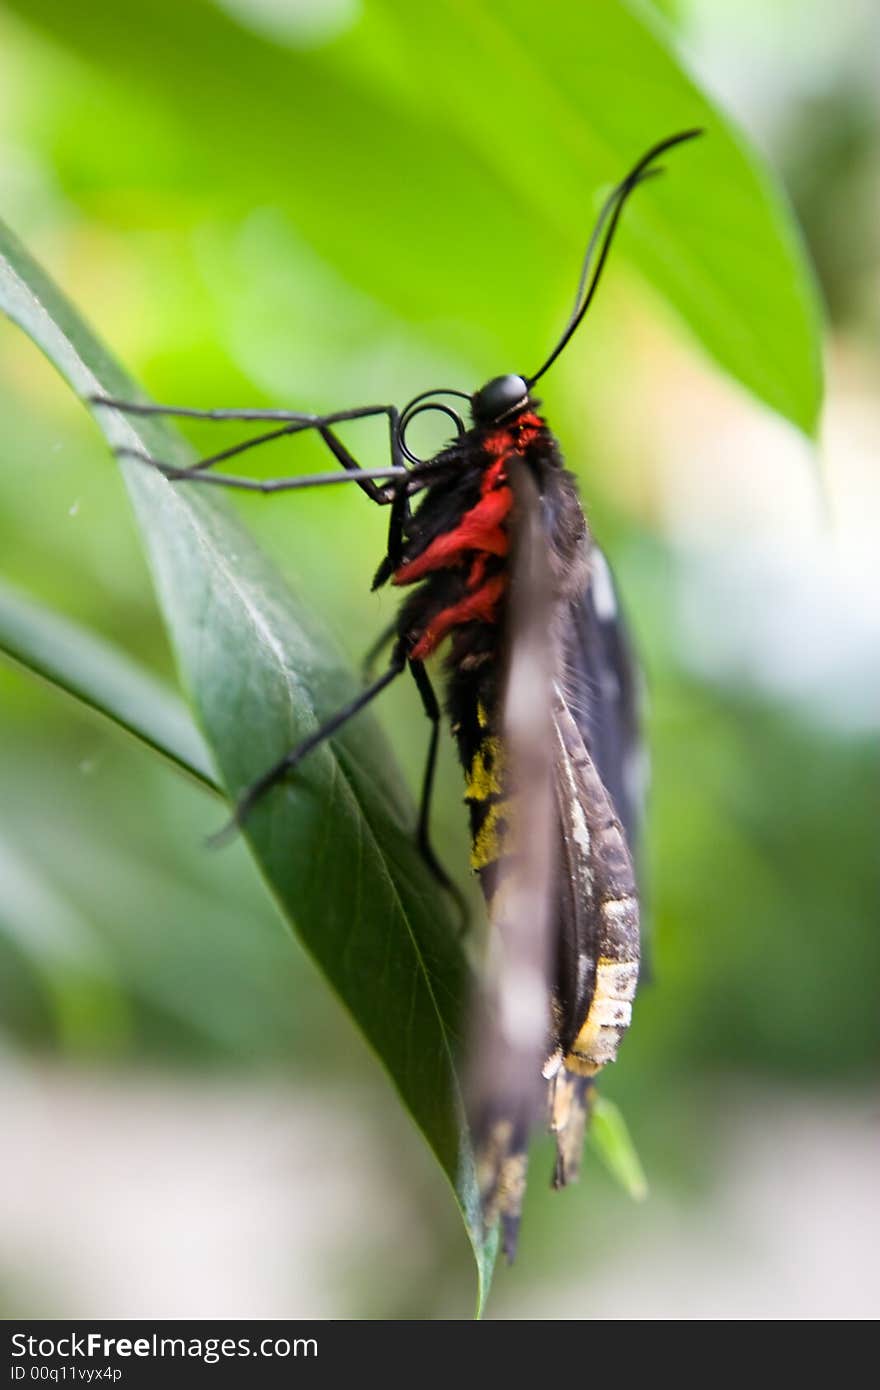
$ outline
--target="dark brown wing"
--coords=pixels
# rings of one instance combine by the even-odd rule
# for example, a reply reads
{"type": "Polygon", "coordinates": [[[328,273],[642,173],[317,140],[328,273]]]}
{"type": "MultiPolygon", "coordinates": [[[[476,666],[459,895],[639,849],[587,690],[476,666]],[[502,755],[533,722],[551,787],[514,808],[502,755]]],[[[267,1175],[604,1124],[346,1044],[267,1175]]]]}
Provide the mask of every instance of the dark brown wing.
{"type": "Polygon", "coordinates": [[[565,999],[571,1003],[560,1013],[558,1043],[561,1057],[570,1068],[590,1076],[616,1057],[618,1043],[630,1019],[639,966],[639,917],[635,878],[625,832],[560,688],[556,688],[553,712],[556,798],[562,839],[568,859],[578,911],[570,920],[563,914],[560,924],[562,937],[572,932],[568,954],[576,963],[573,977],[565,982],[565,999]]]}
{"type": "Polygon", "coordinates": [[[640,962],[640,915],[632,846],[643,811],[642,753],[638,733],[638,676],[607,562],[595,543],[590,546],[587,586],[581,598],[570,605],[563,639],[564,665],[554,702],[554,781],[563,871],[558,876],[556,921],[557,967],[554,1013],[557,1046],[545,1069],[550,1085],[550,1122],[557,1139],[556,1185],[562,1185],[577,1177],[595,1073],[616,1057],[618,1043],[630,1020],[640,962]]]}
{"type": "Polygon", "coordinates": [[[631,854],[635,857],[643,815],[648,766],[640,737],[639,716],[641,680],[611,569],[601,549],[591,541],[588,580],[584,593],[569,606],[563,644],[565,697],[598,772],[625,830],[631,854]]]}
{"type": "Polygon", "coordinates": [[[556,843],[552,759],[552,680],[559,659],[553,636],[553,595],[539,495],[532,474],[520,459],[512,459],[508,470],[514,493],[508,636],[500,740],[504,753],[503,793],[508,812],[497,879],[489,905],[489,952],[474,1034],[470,1084],[471,1110],[478,1151],[478,1168],[487,1224],[501,1218],[505,1253],[513,1258],[525,1185],[528,1135],[541,1115],[543,1100],[541,1075],[550,1029],[553,911],[556,843]]]}
{"type": "Polygon", "coordinates": [[[593,1076],[614,1056],[629,1019],[638,976],[639,924],[635,880],[622,814],[597,765],[599,757],[626,813],[635,808],[627,798],[622,757],[631,744],[627,731],[629,684],[602,679],[622,654],[598,606],[575,627],[583,603],[595,603],[596,570],[590,566],[583,602],[560,601],[554,516],[524,464],[514,461],[510,469],[515,495],[506,671],[500,741],[504,756],[503,797],[506,819],[496,885],[490,898],[490,950],[473,1056],[471,1096],[486,1220],[501,1219],[506,1253],[513,1255],[525,1185],[527,1140],[542,1111],[541,1074],[549,1087],[550,1123],[557,1140],[556,1183],[576,1177],[593,1076]]]}

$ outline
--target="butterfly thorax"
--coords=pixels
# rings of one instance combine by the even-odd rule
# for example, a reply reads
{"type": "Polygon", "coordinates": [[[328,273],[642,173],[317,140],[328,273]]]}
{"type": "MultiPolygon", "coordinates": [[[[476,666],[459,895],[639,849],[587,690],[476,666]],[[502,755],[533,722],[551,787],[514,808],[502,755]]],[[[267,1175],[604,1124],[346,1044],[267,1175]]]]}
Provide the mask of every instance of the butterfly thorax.
{"type": "Polygon", "coordinates": [[[535,480],[544,512],[555,599],[560,614],[585,585],[587,533],[573,478],[564,468],[555,437],[530,403],[522,412],[491,428],[473,429],[430,463],[434,480],[406,528],[402,561],[389,575],[394,585],[420,585],[401,607],[398,630],[413,660],[424,660],[448,639],[446,670],[446,703],[465,776],[472,837],[471,862],[489,899],[494,888],[505,837],[507,806],[503,769],[501,702],[510,638],[508,603],[511,533],[515,517],[509,467],[514,457],[526,461],[535,480]]]}

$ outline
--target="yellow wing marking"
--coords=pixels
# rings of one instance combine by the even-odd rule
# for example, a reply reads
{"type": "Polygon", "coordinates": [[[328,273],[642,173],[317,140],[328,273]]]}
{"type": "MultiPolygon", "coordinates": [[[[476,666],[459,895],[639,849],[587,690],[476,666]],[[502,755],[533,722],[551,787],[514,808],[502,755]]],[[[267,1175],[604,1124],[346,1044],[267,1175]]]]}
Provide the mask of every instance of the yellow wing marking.
{"type": "Polygon", "coordinates": [[[603,955],[597,963],[594,995],[586,1019],[565,1062],[566,1067],[580,1075],[592,1075],[607,1063],[615,1060],[620,1039],[631,1021],[632,1005],[638,979],[638,961],[622,961],[603,955]]]}
{"type": "Polygon", "coordinates": [[[483,740],[473,758],[466,782],[465,799],[479,802],[488,800],[492,795],[500,795],[502,790],[500,778],[501,768],[501,740],[496,736],[489,736],[483,740]]]}
{"type": "Polygon", "coordinates": [[[504,851],[502,828],[499,822],[509,822],[510,798],[493,803],[489,808],[486,816],[475,837],[470,858],[471,867],[475,870],[482,869],[493,863],[501,857],[504,851]]]}

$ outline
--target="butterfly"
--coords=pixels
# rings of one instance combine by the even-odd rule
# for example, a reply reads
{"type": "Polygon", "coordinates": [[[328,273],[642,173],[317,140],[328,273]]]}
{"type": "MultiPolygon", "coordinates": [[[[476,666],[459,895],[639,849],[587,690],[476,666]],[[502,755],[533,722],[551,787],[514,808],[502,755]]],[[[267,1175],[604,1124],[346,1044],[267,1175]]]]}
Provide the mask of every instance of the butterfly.
{"type": "Polygon", "coordinates": [[[244,790],[235,808],[234,827],[316,748],[407,670],[415,682],[431,731],[416,833],[420,849],[434,876],[465,912],[463,897],[435,851],[430,834],[430,811],[442,711],[427,661],[443,651],[444,702],[464,773],[471,837],[471,867],[479,878],[489,917],[487,962],[476,992],[466,1065],[470,1116],[486,1224],[501,1223],[504,1249],[514,1257],[525,1189],[528,1141],[544,1110],[557,1148],[554,1182],[561,1187],[576,1177],[597,1074],[613,1060],[630,1021],[640,967],[640,916],[634,857],[641,811],[643,762],[638,731],[638,675],[608,562],[590,532],[577,489],[533,390],[575,334],[593,301],[624,206],[637,187],[660,172],[658,157],[701,133],[690,129],[654,145],[607,197],[588,245],[571,315],[553,349],[535,373],[498,375],[474,393],[440,388],[420,393],[404,407],[367,406],[320,415],[278,410],[197,410],[92,397],[92,404],[129,413],[262,422],[263,432],[181,469],[134,450],[120,449],[178,482],[276,493],[352,480],[373,503],[389,508],[388,538],[372,587],[389,585],[405,594],[394,621],[369,652],[370,669],[387,652],[386,665],[352,700],[244,790]],[[261,481],[220,472],[217,466],[269,440],[314,430],[343,471],[261,481]],[[347,420],[385,417],[391,459],[386,467],[363,469],[339,436],[347,420]],[[415,455],[408,441],[411,421],[426,411],[439,412],[456,427],[453,442],[428,459],[415,455]],[[450,402],[467,401],[468,423],[450,402]]]}

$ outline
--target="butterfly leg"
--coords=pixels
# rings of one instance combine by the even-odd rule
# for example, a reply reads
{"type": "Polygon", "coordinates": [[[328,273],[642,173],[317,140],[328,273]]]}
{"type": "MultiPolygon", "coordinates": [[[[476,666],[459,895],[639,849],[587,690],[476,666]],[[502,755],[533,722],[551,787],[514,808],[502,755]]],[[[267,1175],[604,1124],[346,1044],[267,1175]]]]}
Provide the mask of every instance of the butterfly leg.
{"type": "Polygon", "coordinates": [[[397,633],[398,621],[396,618],[384,628],[368,649],[362,660],[361,669],[362,678],[365,684],[371,681],[376,661],[397,633]]]}
{"type": "Polygon", "coordinates": [[[239,798],[232,818],[211,841],[216,845],[225,843],[234,831],[240,828],[256,805],[270,789],[291,774],[308,754],[332,736],[364,708],[404,670],[407,658],[401,649],[395,649],[389,666],[384,673],[274,764],[245,790],[239,798]]]}
{"type": "Polygon", "coordinates": [[[92,396],[89,403],[128,414],[165,416],[213,421],[255,421],[276,422],[276,427],[210,455],[187,467],[179,467],[165,463],[136,448],[121,446],[115,449],[116,456],[133,458],[155,468],[171,480],[212,482],[216,485],[266,493],[327,485],[340,481],[354,480],[372,501],[383,506],[395,500],[398,490],[379,486],[377,481],[406,475],[398,434],[399,414],[395,406],[368,406],[321,416],[290,411],[249,409],[239,410],[208,410],[127,402],[105,396],[92,396]],[[344,475],[322,474],[295,479],[254,480],[206,472],[218,464],[263,444],[314,429],[346,471],[344,475]],[[350,420],[380,416],[388,419],[392,467],[380,470],[363,470],[329,426],[350,420]]]}

